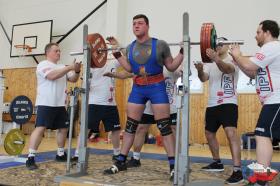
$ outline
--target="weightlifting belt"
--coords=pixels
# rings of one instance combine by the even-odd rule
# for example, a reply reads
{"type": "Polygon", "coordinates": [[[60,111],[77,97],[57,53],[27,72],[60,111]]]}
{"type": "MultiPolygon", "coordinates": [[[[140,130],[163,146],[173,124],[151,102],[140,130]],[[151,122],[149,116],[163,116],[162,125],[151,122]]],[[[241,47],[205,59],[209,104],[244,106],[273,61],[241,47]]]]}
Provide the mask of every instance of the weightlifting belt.
{"type": "Polygon", "coordinates": [[[164,77],[162,73],[159,73],[161,74],[146,76],[135,76],[133,79],[134,83],[138,85],[148,85],[156,83],[158,83],[164,80],[164,77]]]}

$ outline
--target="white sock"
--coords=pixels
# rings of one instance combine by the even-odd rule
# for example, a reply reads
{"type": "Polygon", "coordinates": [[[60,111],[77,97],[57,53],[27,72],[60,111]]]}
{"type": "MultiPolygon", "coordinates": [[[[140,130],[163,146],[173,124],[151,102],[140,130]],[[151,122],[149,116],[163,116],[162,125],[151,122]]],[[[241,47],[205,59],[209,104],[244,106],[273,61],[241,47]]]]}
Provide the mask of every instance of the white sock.
{"type": "Polygon", "coordinates": [[[137,160],[140,160],[140,152],[133,152],[133,158],[137,160]]]}
{"type": "Polygon", "coordinates": [[[113,148],[113,154],[115,155],[119,155],[120,153],[120,148],[113,148]]]}
{"type": "Polygon", "coordinates": [[[63,156],[64,154],[64,148],[58,148],[57,151],[57,155],[59,156],[63,156]]]}
{"type": "Polygon", "coordinates": [[[37,151],[33,149],[29,149],[29,152],[28,157],[35,157],[35,155],[37,151]]]}
{"type": "Polygon", "coordinates": [[[77,148],[75,151],[74,157],[79,157],[79,150],[77,148]]]}
{"type": "Polygon", "coordinates": [[[234,172],[239,171],[241,171],[241,166],[233,166],[233,170],[234,172]]]}

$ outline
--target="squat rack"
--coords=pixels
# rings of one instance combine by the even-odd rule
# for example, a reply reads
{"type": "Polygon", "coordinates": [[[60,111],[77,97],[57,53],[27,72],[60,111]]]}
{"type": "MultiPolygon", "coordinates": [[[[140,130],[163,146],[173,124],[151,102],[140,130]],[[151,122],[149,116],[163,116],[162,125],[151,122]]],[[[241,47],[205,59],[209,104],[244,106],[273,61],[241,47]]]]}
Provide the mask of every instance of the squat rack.
{"type": "MultiPolygon", "coordinates": [[[[189,114],[190,106],[189,102],[190,92],[190,82],[189,78],[190,68],[190,50],[191,42],[189,34],[189,15],[187,12],[183,14],[183,32],[184,54],[183,69],[184,71],[182,79],[182,83],[178,86],[177,99],[177,122],[175,164],[175,173],[174,180],[173,184],[177,186],[222,186],[224,182],[213,180],[207,180],[194,182],[190,182],[189,175],[190,160],[189,155],[189,114]]],[[[91,54],[90,46],[87,42],[88,30],[88,25],[85,24],[83,28],[83,75],[83,80],[82,87],[80,92],[82,101],[81,104],[81,121],[80,132],[79,161],[77,167],[77,171],[74,173],[69,173],[63,176],[58,176],[53,179],[57,182],[64,181],[69,181],[83,183],[105,184],[96,182],[94,180],[79,178],[87,175],[88,162],[89,150],[87,147],[87,133],[88,107],[89,85],[91,54]]],[[[70,124],[70,131],[72,127],[70,124]]]]}

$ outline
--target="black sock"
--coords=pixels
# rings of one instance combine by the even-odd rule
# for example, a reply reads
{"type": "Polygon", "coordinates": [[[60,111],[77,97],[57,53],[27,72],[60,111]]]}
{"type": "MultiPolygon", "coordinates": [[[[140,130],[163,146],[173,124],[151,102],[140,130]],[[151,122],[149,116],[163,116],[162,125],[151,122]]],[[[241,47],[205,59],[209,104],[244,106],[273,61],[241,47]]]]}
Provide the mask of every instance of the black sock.
{"type": "Polygon", "coordinates": [[[171,172],[174,168],[175,162],[175,157],[168,157],[168,158],[170,169],[171,172]]]}
{"type": "Polygon", "coordinates": [[[213,159],[215,162],[220,163],[221,163],[221,159],[213,159]]]}
{"type": "Polygon", "coordinates": [[[126,162],[127,156],[122,154],[119,154],[117,158],[116,157],[117,160],[122,162],[126,162]]]}

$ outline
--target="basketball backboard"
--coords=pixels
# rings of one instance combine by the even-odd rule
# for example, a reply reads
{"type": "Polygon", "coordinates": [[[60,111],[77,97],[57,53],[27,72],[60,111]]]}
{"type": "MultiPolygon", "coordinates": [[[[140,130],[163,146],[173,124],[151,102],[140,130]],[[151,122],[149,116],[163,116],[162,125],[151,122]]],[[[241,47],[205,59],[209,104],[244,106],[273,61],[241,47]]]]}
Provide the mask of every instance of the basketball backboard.
{"type": "Polygon", "coordinates": [[[52,27],[53,21],[51,20],[45,20],[47,21],[33,22],[13,25],[12,32],[10,53],[10,57],[34,56],[40,55],[44,55],[44,51],[45,45],[51,42],[52,32],[52,27]],[[27,47],[17,47],[19,46],[29,46],[27,47]],[[24,50],[26,51],[21,51],[24,50]]]}

